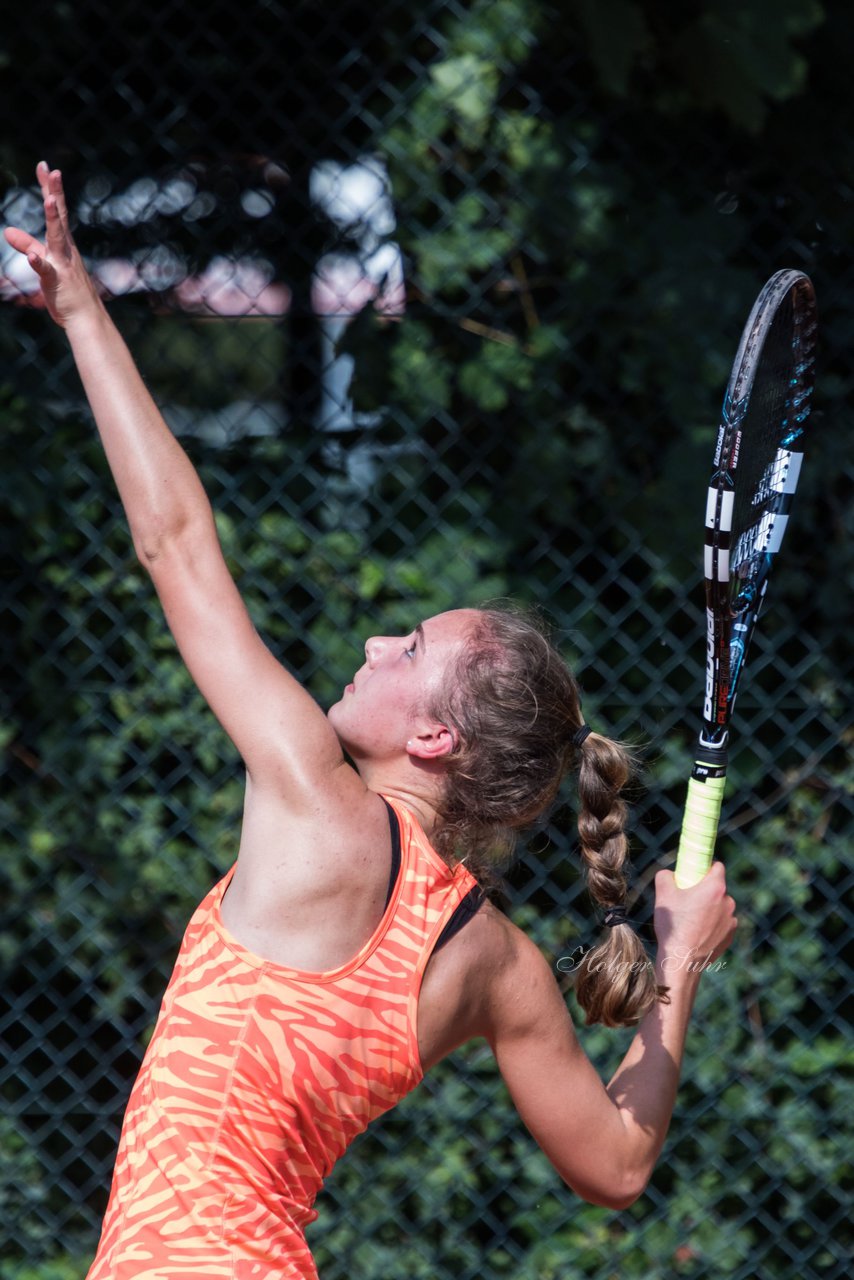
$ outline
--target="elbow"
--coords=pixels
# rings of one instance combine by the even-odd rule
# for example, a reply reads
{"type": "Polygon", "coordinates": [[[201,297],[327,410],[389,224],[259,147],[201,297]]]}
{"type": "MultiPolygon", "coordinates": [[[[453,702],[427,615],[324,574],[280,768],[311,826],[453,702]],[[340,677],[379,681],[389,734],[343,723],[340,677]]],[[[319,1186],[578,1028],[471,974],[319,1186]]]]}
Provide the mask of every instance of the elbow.
{"type": "Polygon", "coordinates": [[[161,555],[162,547],[162,539],[149,534],[134,536],[133,540],[134,550],[139,564],[150,573],[155,563],[161,555]]]}
{"type": "Polygon", "coordinates": [[[621,1194],[617,1195],[610,1195],[604,1207],[614,1210],[624,1210],[629,1208],[640,1199],[646,1188],[647,1183],[645,1181],[630,1188],[623,1189],[621,1194]]]}
{"type": "Polygon", "coordinates": [[[582,1198],[588,1203],[615,1211],[625,1210],[632,1206],[642,1195],[644,1188],[619,1195],[610,1191],[605,1191],[594,1193],[582,1194],[582,1198]]]}
{"type": "Polygon", "coordinates": [[[574,1192],[587,1202],[594,1205],[616,1211],[628,1209],[644,1194],[649,1180],[649,1176],[623,1169],[614,1169],[613,1174],[605,1184],[579,1184],[578,1180],[564,1179],[574,1192]]]}
{"type": "Polygon", "coordinates": [[[648,1167],[634,1168],[625,1168],[619,1171],[618,1194],[610,1207],[621,1210],[628,1208],[642,1197],[645,1192],[653,1170],[648,1167]]]}
{"type": "Polygon", "coordinates": [[[150,571],[154,565],[162,556],[164,548],[171,540],[173,532],[165,522],[154,517],[144,521],[131,521],[131,533],[135,554],[141,566],[150,571]]]}
{"type": "Polygon", "coordinates": [[[140,565],[150,573],[176,548],[187,542],[188,524],[176,525],[154,518],[143,524],[139,524],[131,529],[134,550],[140,565]]]}

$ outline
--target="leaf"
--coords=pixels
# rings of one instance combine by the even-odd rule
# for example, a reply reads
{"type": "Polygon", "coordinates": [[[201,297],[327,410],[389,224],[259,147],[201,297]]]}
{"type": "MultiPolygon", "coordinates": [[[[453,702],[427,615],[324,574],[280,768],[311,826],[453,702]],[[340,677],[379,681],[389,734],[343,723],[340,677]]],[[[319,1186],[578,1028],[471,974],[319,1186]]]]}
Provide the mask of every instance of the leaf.
{"type": "Polygon", "coordinates": [[[761,0],[746,6],[738,0],[726,0],[708,7],[674,41],[674,58],[699,105],[720,108],[736,124],[755,134],[765,122],[771,99],[781,101],[803,91],[808,63],[793,41],[823,21],[823,10],[816,0],[761,0]]]}
{"type": "Polygon", "coordinates": [[[437,102],[457,119],[457,131],[464,146],[476,146],[485,135],[498,92],[499,78],[497,68],[492,64],[472,54],[465,54],[430,67],[430,78],[437,92],[437,102]]]}
{"type": "Polygon", "coordinates": [[[627,90],[631,72],[638,58],[649,47],[650,37],[645,18],[639,5],[631,0],[578,0],[577,14],[588,41],[590,55],[606,88],[615,93],[624,94],[627,90]]]}

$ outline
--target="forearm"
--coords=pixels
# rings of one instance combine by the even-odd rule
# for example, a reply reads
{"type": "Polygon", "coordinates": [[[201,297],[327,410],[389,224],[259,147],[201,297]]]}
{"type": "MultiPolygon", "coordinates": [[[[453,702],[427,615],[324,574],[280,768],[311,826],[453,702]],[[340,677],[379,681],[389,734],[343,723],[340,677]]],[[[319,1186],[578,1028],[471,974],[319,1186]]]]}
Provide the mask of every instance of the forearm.
{"type": "Polygon", "coordinates": [[[656,980],[669,988],[669,1003],[658,1002],[643,1019],[623,1061],[607,1087],[607,1091],[618,1110],[625,1135],[625,1163],[644,1184],[652,1172],[665,1140],[675,1103],[688,1026],[700,975],[688,971],[672,957],[669,966],[667,954],[660,953],[656,967],[656,980]]]}
{"type": "Polygon", "coordinates": [[[607,1089],[580,1043],[558,985],[537,946],[507,923],[496,936],[494,961],[485,953],[487,1016],[478,1033],[486,1035],[522,1119],[559,1174],[584,1199],[614,1208],[626,1208],[642,1194],[664,1143],[675,1102],[688,1025],[702,969],[715,961],[731,940],[737,923],[732,899],[727,896],[723,866],[716,862],[700,884],[682,891],[669,870],[656,874],[657,983],[669,987],[669,1003],[656,1003],[642,1020],[627,1053],[607,1089]],[[508,949],[513,959],[503,961],[508,949]]]}
{"type": "Polygon", "coordinates": [[[144,383],[125,344],[102,305],[91,307],[68,323],[66,329],[78,370],[129,522],[138,553],[145,562],[156,559],[164,540],[196,522],[211,519],[209,503],[191,462],[164,421],[144,383]]]}

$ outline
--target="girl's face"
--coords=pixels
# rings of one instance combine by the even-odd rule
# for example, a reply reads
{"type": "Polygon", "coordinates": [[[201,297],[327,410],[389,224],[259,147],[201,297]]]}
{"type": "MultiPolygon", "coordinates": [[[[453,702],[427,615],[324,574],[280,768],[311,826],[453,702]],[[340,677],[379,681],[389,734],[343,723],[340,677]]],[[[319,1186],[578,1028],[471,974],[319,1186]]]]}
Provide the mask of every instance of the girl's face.
{"type": "Polygon", "coordinates": [[[441,758],[454,747],[452,731],[430,720],[425,711],[442,687],[448,665],[467,642],[477,615],[475,610],[456,610],[431,617],[407,635],[398,637],[372,637],[365,645],[366,660],[338,702],[329,710],[328,717],[345,750],[358,765],[360,760],[392,760],[405,754],[431,759],[441,758]]]}

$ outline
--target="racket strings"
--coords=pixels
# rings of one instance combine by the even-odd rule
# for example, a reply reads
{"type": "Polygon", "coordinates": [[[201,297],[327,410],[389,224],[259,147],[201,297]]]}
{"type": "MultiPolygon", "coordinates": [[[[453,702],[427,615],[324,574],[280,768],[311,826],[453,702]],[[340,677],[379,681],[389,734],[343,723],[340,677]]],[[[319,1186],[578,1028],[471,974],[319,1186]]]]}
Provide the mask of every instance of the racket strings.
{"type": "Polygon", "coordinates": [[[759,339],[748,357],[753,366],[734,450],[735,488],[730,543],[730,607],[734,616],[755,605],[770,566],[770,559],[782,542],[803,456],[797,444],[810,410],[815,323],[809,312],[796,305],[795,290],[791,288],[770,319],[760,317],[759,339]]]}
{"type": "Polygon", "coordinates": [[[764,596],[772,561],[782,542],[801,469],[804,427],[811,405],[817,323],[811,285],[803,276],[781,271],[761,294],[744,334],[725,399],[721,438],[717,448],[706,519],[706,592],[709,623],[708,662],[712,677],[704,708],[708,730],[713,720],[721,734],[731,715],[740,673],[764,596]]]}
{"type": "Polygon", "coordinates": [[[760,292],[741,337],[725,399],[716,442],[706,504],[704,561],[706,594],[706,652],[703,724],[689,788],[676,865],[677,882],[682,888],[701,880],[712,860],[725,784],[730,722],[744,661],[765,594],[771,564],[782,540],[801,467],[806,420],[810,412],[817,324],[814,294],[810,280],[799,271],[778,271],[760,292]]]}

